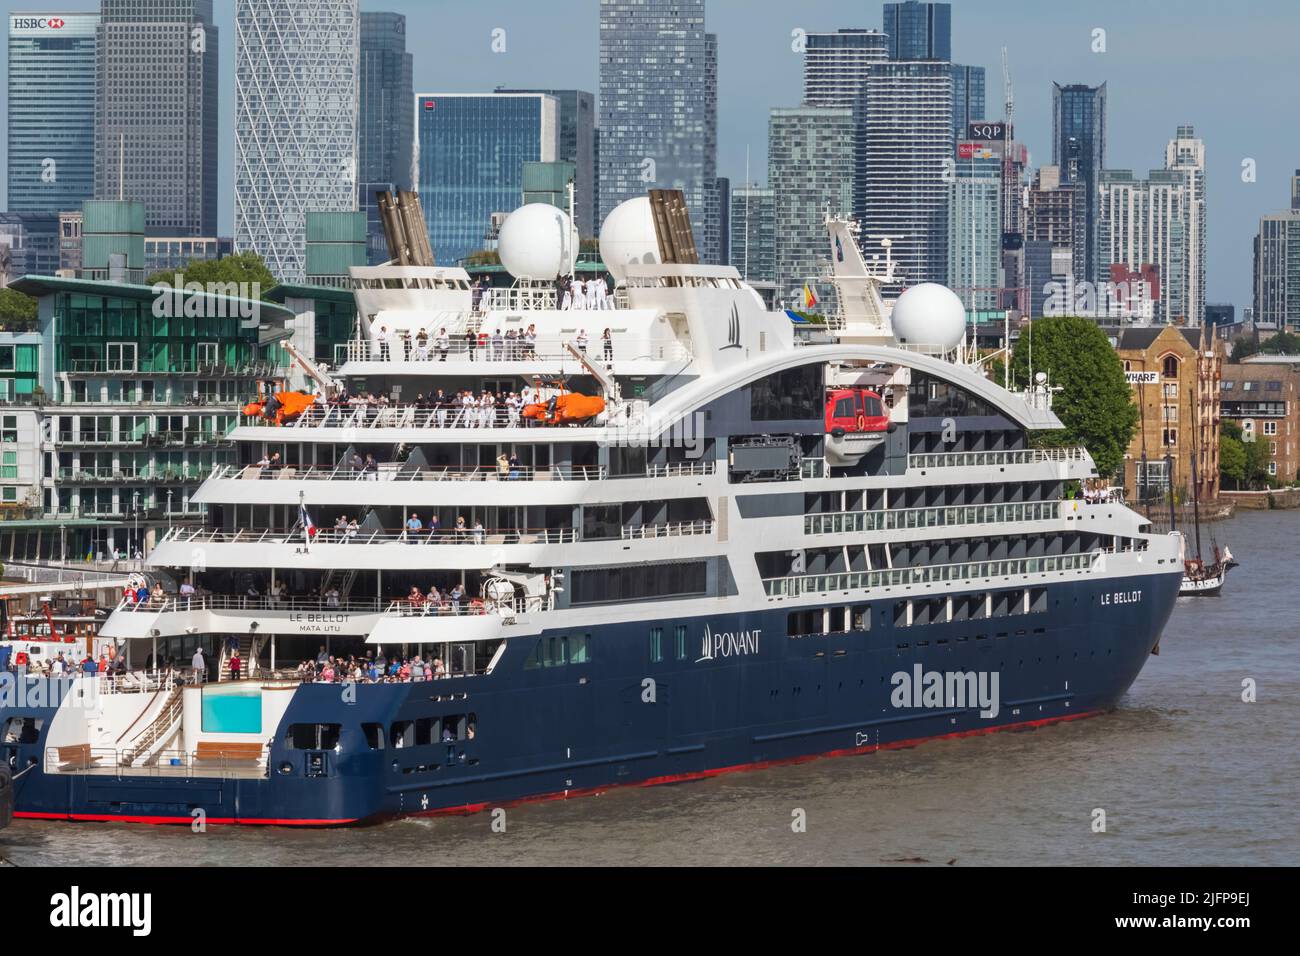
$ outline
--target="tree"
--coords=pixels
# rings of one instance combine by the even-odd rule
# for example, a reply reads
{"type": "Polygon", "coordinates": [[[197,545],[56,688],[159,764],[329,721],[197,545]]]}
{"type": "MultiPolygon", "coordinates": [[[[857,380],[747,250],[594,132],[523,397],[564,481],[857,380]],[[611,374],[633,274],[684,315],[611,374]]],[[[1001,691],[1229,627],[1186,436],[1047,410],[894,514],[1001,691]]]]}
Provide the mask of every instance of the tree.
{"type": "MultiPolygon", "coordinates": [[[[260,297],[264,297],[277,283],[262,257],[253,251],[247,251],[214,260],[193,260],[179,274],[181,284],[195,282],[206,285],[210,283],[223,285],[231,283],[239,284],[250,291],[254,284],[260,289],[260,297]]],[[[146,279],[146,285],[164,284],[171,286],[178,282],[176,271],[155,273],[146,279]]]]}
{"type": "Polygon", "coordinates": [[[1068,315],[1040,318],[1024,328],[1013,354],[1011,371],[1014,387],[1027,388],[1034,373],[1046,372],[1050,386],[1062,389],[1054,398],[1053,410],[1064,427],[1050,438],[1083,444],[1094,459],[1100,476],[1116,476],[1140,417],[1124,375],[1123,364],[1100,328],[1088,319],[1068,315]],[[1034,364],[1030,369],[1030,353],[1034,364]]]}
{"type": "Polygon", "coordinates": [[[1252,441],[1244,442],[1245,458],[1245,478],[1248,489],[1256,489],[1275,486],[1276,482],[1267,469],[1272,459],[1272,442],[1268,439],[1258,436],[1252,441]]]}
{"type": "Polygon", "coordinates": [[[1245,480],[1247,459],[1240,426],[1233,422],[1224,420],[1221,424],[1219,452],[1220,472],[1221,479],[1224,483],[1231,482],[1231,488],[1239,489],[1245,480]]]}
{"type": "Polygon", "coordinates": [[[36,299],[12,288],[2,288],[0,292],[0,329],[7,331],[31,331],[37,327],[38,308],[36,299]]]}

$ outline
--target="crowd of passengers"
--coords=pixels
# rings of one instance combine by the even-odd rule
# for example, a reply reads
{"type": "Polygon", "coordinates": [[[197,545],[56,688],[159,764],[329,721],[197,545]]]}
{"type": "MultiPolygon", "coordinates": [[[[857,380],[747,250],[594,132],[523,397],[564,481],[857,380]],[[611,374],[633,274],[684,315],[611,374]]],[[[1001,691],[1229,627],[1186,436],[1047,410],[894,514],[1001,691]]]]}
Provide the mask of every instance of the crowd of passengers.
{"type": "MultiPolygon", "coordinates": [[[[331,398],[327,399],[316,393],[315,406],[345,407],[366,410],[369,416],[391,408],[413,408],[427,413],[416,425],[420,427],[448,427],[485,428],[500,424],[512,427],[528,427],[541,424],[536,418],[524,417],[523,412],[530,405],[546,405],[547,419],[553,417],[557,394],[554,390],[544,392],[539,379],[525,386],[518,391],[463,390],[450,394],[441,387],[427,394],[419,392],[413,401],[403,401],[396,397],[370,391],[363,394],[353,394],[344,386],[331,398]]],[[[264,417],[274,417],[275,406],[263,411],[264,417]]]]}
{"type": "Polygon", "coordinates": [[[298,669],[298,677],[305,683],[401,683],[436,680],[452,676],[440,658],[431,656],[426,660],[418,654],[410,657],[396,656],[388,658],[381,648],[377,655],[369,650],[363,659],[355,656],[337,657],[329,654],[323,646],[315,659],[302,662],[298,669]]]}
{"type": "MultiPolygon", "coordinates": [[[[390,330],[386,324],[381,324],[371,332],[371,357],[376,360],[435,361],[445,362],[451,353],[464,354],[471,361],[528,361],[537,359],[537,334],[535,324],[524,330],[483,329],[452,333],[442,326],[432,335],[427,328],[421,328],[413,334],[405,330],[390,330]]],[[[612,363],[614,356],[612,329],[606,327],[601,334],[601,354],[604,361],[612,363]]],[[[587,354],[590,342],[587,330],[582,327],[574,338],[574,344],[583,355],[587,354]]]]}

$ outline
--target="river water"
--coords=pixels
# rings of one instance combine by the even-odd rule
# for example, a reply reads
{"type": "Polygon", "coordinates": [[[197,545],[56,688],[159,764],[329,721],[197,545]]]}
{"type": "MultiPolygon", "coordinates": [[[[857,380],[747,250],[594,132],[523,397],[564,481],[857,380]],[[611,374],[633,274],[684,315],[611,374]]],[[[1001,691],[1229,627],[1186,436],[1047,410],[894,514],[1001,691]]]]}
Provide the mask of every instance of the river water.
{"type": "Polygon", "coordinates": [[[15,865],[426,865],[897,864],[1300,865],[1300,749],[1300,512],[1261,512],[1213,525],[1213,533],[1241,562],[1221,597],[1180,599],[1160,647],[1114,714],[1041,729],[932,743],[910,750],[823,760],[671,786],[617,789],[604,795],[521,806],[506,810],[505,832],[495,832],[490,814],[398,821],[363,829],[324,831],[215,827],[200,835],[181,827],[18,822],[0,835],[0,856],[15,865]],[[1249,677],[1257,684],[1257,703],[1242,702],[1242,682],[1249,677]],[[1092,832],[1096,808],[1106,810],[1106,832],[1092,832]],[[795,833],[791,823],[800,811],[807,829],[795,833]]]}

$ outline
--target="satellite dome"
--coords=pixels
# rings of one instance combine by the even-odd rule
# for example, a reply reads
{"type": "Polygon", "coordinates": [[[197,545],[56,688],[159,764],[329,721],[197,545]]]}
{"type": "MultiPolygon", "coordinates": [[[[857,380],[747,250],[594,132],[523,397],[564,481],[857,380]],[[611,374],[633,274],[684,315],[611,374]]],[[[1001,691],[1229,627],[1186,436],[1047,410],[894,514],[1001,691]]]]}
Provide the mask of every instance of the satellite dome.
{"type": "Polygon", "coordinates": [[[617,283],[625,280],[628,264],[654,264],[660,262],[658,241],[649,199],[643,196],[627,200],[613,209],[605,219],[600,232],[599,243],[601,256],[605,266],[617,283]]]}
{"type": "Polygon", "coordinates": [[[933,283],[923,283],[907,289],[899,296],[894,305],[891,318],[895,340],[901,344],[939,346],[949,350],[962,342],[966,328],[966,310],[959,297],[947,287],[933,283]]]}
{"type": "Polygon", "coordinates": [[[576,250],[578,238],[568,216],[563,210],[546,203],[533,203],[521,207],[510,213],[501,226],[498,239],[498,252],[502,264],[509,273],[518,279],[551,280],[569,271],[572,251],[576,250]]]}

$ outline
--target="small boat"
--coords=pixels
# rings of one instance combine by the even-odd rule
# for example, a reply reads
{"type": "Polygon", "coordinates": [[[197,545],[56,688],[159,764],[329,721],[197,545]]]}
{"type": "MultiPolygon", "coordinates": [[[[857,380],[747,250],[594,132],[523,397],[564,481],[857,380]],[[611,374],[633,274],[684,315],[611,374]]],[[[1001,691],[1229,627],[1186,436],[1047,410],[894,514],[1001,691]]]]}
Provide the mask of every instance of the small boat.
{"type": "Polygon", "coordinates": [[[1220,555],[1216,547],[1216,560],[1208,564],[1199,558],[1186,560],[1184,564],[1184,573],[1179,592],[1179,596],[1213,596],[1219,594],[1226,580],[1228,572],[1238,565],[1226,547],[1220,555]]]}

